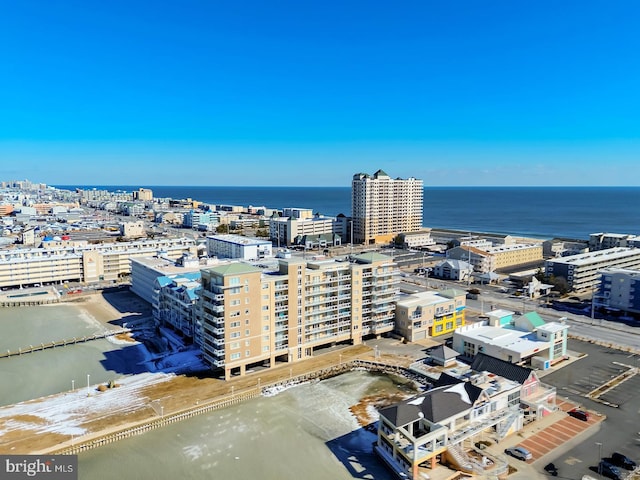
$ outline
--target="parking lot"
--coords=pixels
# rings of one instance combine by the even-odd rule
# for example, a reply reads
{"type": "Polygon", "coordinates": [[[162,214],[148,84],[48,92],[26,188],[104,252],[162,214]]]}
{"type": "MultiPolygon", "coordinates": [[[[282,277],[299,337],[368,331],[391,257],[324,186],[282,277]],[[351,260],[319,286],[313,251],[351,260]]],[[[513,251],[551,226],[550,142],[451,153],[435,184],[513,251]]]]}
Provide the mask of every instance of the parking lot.
{"type": "MultiPolygon", "coordinates": [[[[622,381],[614,384],[596,400],[588,399],[588,394],[628,370],[635,368],[637,356],[589,343],[571,340],[568,347],[571,351],[585,353],[583,357],[566,367],[544,376],[541,381],[557,388],[558,403],[566,399],[593,413],[599,412],[606,416],[606,420],[600,423],[591,436],[575,444],[570,442],[545,456],[544,462],[553,462],[559,467],[561,477],[579,479],[585,474],[596,478],[597,465],[602,457],[610,457],[613,452],[621,452],[636,461],[640,460],[640,440],[638,418],[640,410],[640,398],[637,394],[640,383],[640,376],[636,375],[627,377],[622,381]]],[[[575,423],[581,420],[569,419],[575,423]]]]}

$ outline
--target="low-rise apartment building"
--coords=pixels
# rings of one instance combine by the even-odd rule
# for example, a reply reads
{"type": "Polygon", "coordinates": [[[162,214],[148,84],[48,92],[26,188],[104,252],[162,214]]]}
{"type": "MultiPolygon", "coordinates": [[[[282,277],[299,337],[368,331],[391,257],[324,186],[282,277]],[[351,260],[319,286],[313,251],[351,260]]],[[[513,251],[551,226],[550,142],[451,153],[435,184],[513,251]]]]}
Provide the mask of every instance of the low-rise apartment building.
{"type": "Polygon", "coordinates": [[[395,318],[396,322],[396,332],[407,340],[413,342],[431,337],[435,337],[451,333],[457,328],[465,325],[466,292],[459,290],[451,289],[437,292],[430,291],[417,293],[399,298],[396,302],[395,318]]]}
{"type": "Polygon", "coordinates": [[[207,252],[210,257],[245,260],[248,261],[255,261],[273,256],[272,245],[270,241],[230,234],[224,235],[207,236],[207,252]]]}
{"type": "Polygon", "coordinates": [[[539,244],[526,244],[504,245],[481,248],[468,245],[463,245],[447,250],[447,258],[467,261],[473,265],[476,272],[483,273],[487,273],[521,265],[530,265],[543,260],[543,248],[541,243],[539,244]]]}
{"type": "Polygon", "coordinates": [[[600,250],[582,254],[546,260],[545,265],[545,275],[565,279],[569,290],[580,292],[595,290],[600,280],[600,271],[607,268],[616,268],[636,270],[640,269],[640,248],[630,248],[618,247],[604,250],[600,250]]]}
{"type": "Polygon", "coordinates": [[[431,236],[431,229],[426,228],[419,231],[413,232],[400,233],[398,237],[400,242],[403,247],[410,249],[416,249],[433,246],[437,243],[435,241],[431,236]]]}
{"type": "Polygon", "coordinates": [[[68,282],[90,283],[104,281],[114,281],[131,273],[131,259],[158,255],[176,259],[185,253],[196,254],[195,240],[186,238],[145,240],[129,242],[120,242],[104,244],[80,244],[51,248],[36,248],[0,250],[0,287],[13,288],[38,284],[52,284],[68,282]]]}
{"type": "Polygon", "coordinates": [[[604,250],[612,248],[622,247],[627,248],[640,248],[640,236],[628,234],[606,233],[594,233],[589,235],[589,250],[592,251],[604,250]]]}

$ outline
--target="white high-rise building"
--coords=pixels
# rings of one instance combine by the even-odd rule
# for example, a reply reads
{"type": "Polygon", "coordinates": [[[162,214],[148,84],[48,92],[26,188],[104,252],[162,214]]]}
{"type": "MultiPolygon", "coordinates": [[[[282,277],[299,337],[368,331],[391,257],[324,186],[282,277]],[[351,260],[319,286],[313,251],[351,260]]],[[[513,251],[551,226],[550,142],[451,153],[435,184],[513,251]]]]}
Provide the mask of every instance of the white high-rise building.
{"type": "Polygon", "coordinates": [[[387,243],[393,240],[398,234],[419,231],[422,225],[423,203],[423,181],[412,177],[406,179],[392,178],[383,171],[379,170],[372,175],[362,173],[354,174],[352,182],[352,208],[353,230],[353,243],[376,244],[387,243]]]}

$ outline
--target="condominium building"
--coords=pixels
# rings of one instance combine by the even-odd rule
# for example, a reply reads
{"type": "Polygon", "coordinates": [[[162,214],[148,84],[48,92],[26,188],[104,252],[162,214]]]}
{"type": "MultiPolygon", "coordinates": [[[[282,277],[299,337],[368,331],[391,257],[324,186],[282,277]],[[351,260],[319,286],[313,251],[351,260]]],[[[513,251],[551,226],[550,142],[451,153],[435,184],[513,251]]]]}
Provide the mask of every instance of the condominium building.
{"type": "Polygon", "coordinates": [[[331,260],[309,261],[298,258],[279,259],[277,271],[266,271],[241,262],[202,270],[201,302],[203,329],[203,360],[213,368],[224,368],[226,379],[235,374],[244,375],[248,367],[258,364],[273,366],[280,362],[293,362],[312,357],[315,350],[337,342],[361,343],[364,336],[386,333],[394,330],[395,302],[398,279],[396,266],[390,258],[376,253],[368,253],[354,257],[354,264],[331,260]]]}
{"type": "Polygon", "coordinates": [[[136,192],[135,190],[132,195],[134,200],[148,201],[152,201],[153,199],[153,194],[152,190],[143,188],[139,188],[136,192]]]}
{"type": "Polygon", "coordinates": [[[595,289],[600,279],[600,271],[607,268],[616,268],[636,270],[640,269],[640,248],[628,248],[618,247],[565,257],[550,259],[545,262],[545,274],[550,277],[563,278],[567,281],[568,289],[579,292],[595,289]]]}
{"type": "Polygon", "coordinates": [[[270,237],[274,244],[281,246],[304,245],[308,239],[316,238],[323,236],[327,239],[330,245],[340,245],[346,236],[346,228],[347,224],[345,217],[326,217],[322,216],[304,217],[292,217],[272,217],[269,222],[270,237]]]}
{"type": "Polygon", "coordinates": [[[379,170],[372,175],[360,173],[354,175],[352,181],[352,199],[353,243],[374,244],[387,243],[393,240],[398,234],[419,231],[422,225],[423,203],[423,181],[414,178],[402,179],[394,179],[381,170],[379,170]]]}
{"type": "Polygon", "coordinates": [[[600,271],[601,279],[599,287],[595,298],[596,306],[613,311],[619,311],[629,313],[640,314],[640,270],[634,269],[609,268],[600,271]]]}
{"type": "Polygon", "coordinates": [[[131,259],[131,291],[147,302],[154,304],[154,298],[157,293],[157,280],[160,276],[169,278],[183,276],[188,273],[198,272],[207,265],[201,265],[200,261],[197,257],[187,254],[185,254],[176,260],[162,256],[150,256],[131,259]]]}
{"type": "Polygon", "coordinates": [[[68,282],[78,282],[87,283],[103,281],[115,281],[131,272],[130,259],[158,255],[176,259],[186,253],[197,254],[195,240],[186,238],[145,240],[130,242],[120,242],[105,244],[90,244],[67,246],[52,248],[37,248],[0,250],[0,287],[14,288],[38,284],[50,284],[68,282]]]}
{"type": "Polygon", "coordinates": [[[592,251],[602,250],[619,247],[640,248],[640,236],[627,234],[605,233],[594,233],[589,235],[589,250],[592,251]]]}
{"type": "Polygon", "coordinates": [[[202,331],[201,316],[198,306],[201,273],[200,270],[158,277],[155,281],[154,296],[152,303],[153,316],[159,326],[169,326],[175,331],[179,332],[184,338],[192,340],[195,345],[202,345],[202,331]]]}

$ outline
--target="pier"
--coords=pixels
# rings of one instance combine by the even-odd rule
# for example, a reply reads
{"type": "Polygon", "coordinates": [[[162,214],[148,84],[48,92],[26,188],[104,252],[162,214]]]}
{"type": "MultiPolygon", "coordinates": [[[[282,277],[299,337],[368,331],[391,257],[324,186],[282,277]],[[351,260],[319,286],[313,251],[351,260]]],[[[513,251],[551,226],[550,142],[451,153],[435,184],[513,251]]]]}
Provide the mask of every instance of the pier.
{"type": "Polygon", "coordinates": [[[0,358],[7,358],[49,349],[93,341],[121,334],[133,332],[133,329],[127,328],[110,331],[106,331],[102,333],[97,333],[89,336],[77,337],[55,341],[47,343],[41,343],[37,345],[30,345],[23,348],[19,348],[15,351],[7,350],[6,352],[0,353],[0,358]]]}

